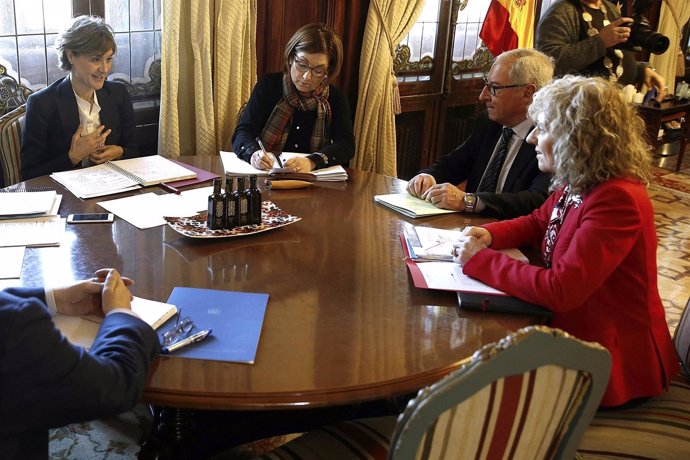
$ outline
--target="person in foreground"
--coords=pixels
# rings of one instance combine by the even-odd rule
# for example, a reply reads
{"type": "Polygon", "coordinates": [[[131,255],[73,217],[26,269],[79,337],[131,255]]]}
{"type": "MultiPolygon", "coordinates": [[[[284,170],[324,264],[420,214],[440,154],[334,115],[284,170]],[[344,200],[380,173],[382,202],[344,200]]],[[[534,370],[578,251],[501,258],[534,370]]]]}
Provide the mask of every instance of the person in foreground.
{"type": "Polygon", "coordinates": [[[47,87],[29,96],[26,107],[26,115],[20,155],[22,180],[26,180],[43,175],[103,163],[107,161],[140,156],[134,138],[135,124],[133,106],[126,88],[122,83],[106,81],[117,47],[112,30],[100,17],[79,16],[75,18],[69,27],[58,36],[55,44],[61,69],[70,72],[67,76],[56,81],[47,87]]]}
{"type": "Polygon", "coordinates": [[[518,298],[553,310],[551,326],[560,328],[583,340],[599,342],[612,353],[612,372],[601,406],[618,406],[662,393],[679,368],[677,355],[670,336],[658,290],[656,257],[657,241],[652,205],[645,188],[650,178],[650,149],[643,139],[645,131],[643,122],[617,85],[600,78],[566,76],[538,91],[529,112],[537,124],[527,140],[535,145],[540,169],[554,173],[551,196],[543,205],[528,216],[466,229],[464,237],[455,243],[455,261],[460,263],[465,274],[518,298]],[[533,266],[511,259],[495,250],[523,246],[541,247],[544,267],[533,266]]]}
{"type": "Polygon", "coordinates": [[[645,85],[648,89],[657,88],[656,100],[662,101],[666,93],[665,79],[645,62],[637,62],[634,51],[626,47],[631,35],[633,18],[621,16],[619,8],[607,0],[560,0],[552,4],[539,22],[536,34],[536,48],[554,58],[556,65],[555,75],[574,74],[603,77],[622,84],[645,85]]]}
{"type": "Polygon", "coordinates": [[[237,156],[258,169],[272,169],[274,156],[263,152],[256,138],[261,139],[267,152],[296,152],[310,154],[305,157],[294,157],[287,160],[283,166],[297,172],[308,172],[315,169],[336,165],[347,165],[355,152],[355,142],[349,106],[346,98],[341,91],[330,83],[340,72],[343,59],[343,48],[341,40],[335,31],[325,24],[313,23],[301,27],[289,40],[284,51],[285,72],[267,74],[258,81],[241,116],[232,138],[233,149],[237,156]]]}
{"type": "Polygon", "coordinates": [[[553,61],[545,55],[533,49],[515,49],[499,55],[490,70],[479,99],[486,104],[486,110],[477,120],[474,131],[464,143],[412,178],[407,185],[407,191],[412,195],[426,200],[440,208],[476,213],[501,219],[527,214],[544,202],[548,194],[549,175],[538,169],[533,147],[524,141],[534,124],[527,118],[527,111],[535,92],[553,78],[553,61]],[[464,191],[457,186],[467,180],[464,191]]]}
{"type": "Polygon", "coordinates": [[[146,381],[149,365],[160,352],[158,337],[151,327],[131,311],[131,294],[128,287],[133,282],[112,269],[101,269],[95,273],[95,278],[61,288],[11,288],[0,292],[0,427],[0,452],[3,459],[48,458],[48,428],[115,415],[130,409],[139,401],[146,381]],[[51,318],[51,311],[66,315],[105,314],[105,318],[89,351],[71,344],[56,328],[51,318]]]}

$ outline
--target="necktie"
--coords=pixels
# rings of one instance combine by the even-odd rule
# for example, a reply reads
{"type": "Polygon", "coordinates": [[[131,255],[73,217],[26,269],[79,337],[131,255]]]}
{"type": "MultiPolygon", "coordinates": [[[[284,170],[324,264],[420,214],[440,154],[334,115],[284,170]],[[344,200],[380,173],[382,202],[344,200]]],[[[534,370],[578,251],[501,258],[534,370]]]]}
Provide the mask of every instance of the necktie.
{"type": "Polygon", "coordinates": [[[498,180],[508,150],[509,142],[513,134],[513,130],[509,128],[503,128],[496,153],[490,161],[489,165],[488,165],[483,179],[478,189],[479,192],[496,192],[498,180]]]}

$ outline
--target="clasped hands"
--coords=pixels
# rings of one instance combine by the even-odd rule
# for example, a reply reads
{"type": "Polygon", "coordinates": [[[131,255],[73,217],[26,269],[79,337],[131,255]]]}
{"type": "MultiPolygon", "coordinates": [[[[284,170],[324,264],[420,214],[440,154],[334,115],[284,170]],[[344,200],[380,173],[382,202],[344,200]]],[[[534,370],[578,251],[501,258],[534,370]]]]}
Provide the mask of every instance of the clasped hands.
{"type": "MultiPolygon", "coordinates": [[[[284,168],[290,169],[294,172],[307,173],[312,171],[316,165],[313,161],[305,157],[291,157],[284,162],[284,168]]],[[[273,168],[274,164],[274,156],[270,153],[266,153],[261,150],[257,150],[251,155],[250,163],[255,169],[269,170],[273,168]]]]}
{"type": "Polygon", "coordinates": [[[487,229],[480,227],[466,227],[463,231],[461,237],[456,241],[453,244],[452,254],[454,262],[463,265],[472,258],[475,254],[491,245],[492,241],[492,235],[487,229]]]}
{"type": "Polygon", "coordinates": [[[465,211],[465,204],[464,200],[465,192],[449,183],[437,184],[435,178],[431,175],[422,173],[414,177],[408,182],[407,189],[409,194],[429,202],[439,208],[460,211],[465,211]]]}
{"type": "Polygon", "coordinates": [[[86,135],[82,135],[84,126],[81,123],[72,137],[70,149],[68,153],[71,163],[75,165],[88,157],[91,162],[95,164],[101,164],[121,157],[124,152],[121,146],[114,145],[105,145],[106,139],[112,130],[108,129],[106,130],[104,125],[100,125],[96,130],[86,135]]]}
{"type": "Polygon", "coordinates": [[[102,316],[117,308],[131,309],[132,295],[128,287],[133,285],[134,281],[126,277],[122,277],[117,270],[106,268],[96,271],[92,279],[80,281],[70,286],[54,288],[53,292],[58,313],[66,315],[79,316],[93,314],[102,316]]]}

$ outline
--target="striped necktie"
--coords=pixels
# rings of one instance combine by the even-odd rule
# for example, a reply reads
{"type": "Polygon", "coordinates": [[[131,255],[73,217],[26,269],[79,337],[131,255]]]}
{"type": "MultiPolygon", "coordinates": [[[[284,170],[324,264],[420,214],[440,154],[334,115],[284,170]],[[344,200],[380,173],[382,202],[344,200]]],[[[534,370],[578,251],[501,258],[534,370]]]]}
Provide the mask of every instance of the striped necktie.
{"type": "Polygon", "coordinates": [[[496,190],[498,179],[506,157],[510,140],[514,133],[512,129],[504,127],[501,135],[496,153],[492,158],[486,170],[483,178],[478,188],[478,192],[496,192],[496,190]]]}

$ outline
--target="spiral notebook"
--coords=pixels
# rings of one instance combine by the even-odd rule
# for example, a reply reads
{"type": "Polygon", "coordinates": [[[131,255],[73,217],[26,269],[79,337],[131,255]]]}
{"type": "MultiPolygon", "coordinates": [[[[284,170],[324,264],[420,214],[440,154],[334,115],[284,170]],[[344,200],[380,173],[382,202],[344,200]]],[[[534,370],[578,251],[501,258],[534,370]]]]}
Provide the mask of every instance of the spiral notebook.
{"type": "Polygon", "coordinates": [[[113,194],[136,189],[143,186],[155,185],[161,183],[195,178],[197,173],[179,164],[158,155],[143,157],[114,161],[86,168],[54,173],[50,176],[80,198],[90,198],[113,194]]]}

